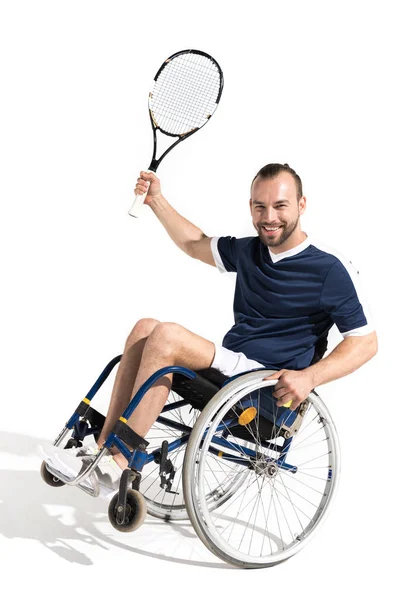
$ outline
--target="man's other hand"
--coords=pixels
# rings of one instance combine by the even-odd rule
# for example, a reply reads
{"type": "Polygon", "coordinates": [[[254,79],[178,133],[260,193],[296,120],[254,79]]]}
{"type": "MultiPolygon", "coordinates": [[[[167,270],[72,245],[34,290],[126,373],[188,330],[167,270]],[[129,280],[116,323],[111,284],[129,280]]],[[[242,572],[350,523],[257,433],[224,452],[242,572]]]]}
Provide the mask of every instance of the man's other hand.
{"type": "Polygon", "coordinates": [[[313,383],[312,378],[309,373],[301,370],[299,371],[282,369],[270,376],[264,378],[264,380],[270,380],[279,379],[272,394],[277,400],[277,406],[280,407],[290,402],[290,409],[295,410],[309,395],[313,388],[313,383]]]}

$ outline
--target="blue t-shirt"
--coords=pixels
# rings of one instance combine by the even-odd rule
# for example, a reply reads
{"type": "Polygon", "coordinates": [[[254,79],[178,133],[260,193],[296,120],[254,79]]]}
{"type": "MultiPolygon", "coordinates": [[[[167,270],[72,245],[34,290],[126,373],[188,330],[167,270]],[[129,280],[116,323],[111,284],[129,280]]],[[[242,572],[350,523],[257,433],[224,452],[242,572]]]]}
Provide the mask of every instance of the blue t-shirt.
{"type": "Polygon", "coordinates": [[[232,271],[237,273],[234,301],[234,317],[235,323],[225,336],[221,345],[236,352],[242,352],[249,358],[259,362],[269,369],[303,369],[311,364],[317,343],[326,338],[331,327],[335,324],[343,337],[365,335],[375,330],[360,283],[358,272],[350,261],[335,251],[308,237],[297,247],[276,255],[257,237],[236,238],[229,237],[212,238],[211,247],[217,268],[222,272],[232,271]]]}

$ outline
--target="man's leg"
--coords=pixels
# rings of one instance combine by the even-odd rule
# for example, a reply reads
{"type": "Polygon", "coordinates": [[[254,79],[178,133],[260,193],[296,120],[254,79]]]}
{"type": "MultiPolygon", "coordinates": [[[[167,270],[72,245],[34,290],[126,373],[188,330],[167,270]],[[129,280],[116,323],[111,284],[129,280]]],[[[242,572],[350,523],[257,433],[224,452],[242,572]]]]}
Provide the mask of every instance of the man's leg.
{"type": "MultiPolygon", "coordinates": [[[[163,367],[174,365],[181,365],[196,371],[211,366],[216,351],[213,343],[174,323],[160,323],[154,320],[146,319],[138,322],[128,339],[115,382],[107,417],[98,441],[99,447],[103,444],[117,420],[138,390],[150,376],[163,367]]],[[[154,384],[143,398],[128,421],[129,426],[141,437],[145,437],[152,425],[159,415],[168,397],[173,375],[167,375],[154,384]]],[[[45,460],[62,475],[69,477],[75,477],[82,467],[82,455],[69,454],[69,451],[51,446],[50,455],[48,449],[42,448],[41,453],[45,460]]],[[[106,478],[111,476],[106,471],[98,475],[103,490],[102,495],[107,496],[116,489],[113,483],[106,478]]],[[[122,454],[113,449],[115,462],[124,470],[128,462],[122,454]]]]}
{"type": "Polygon", "coordinates": [[[132,392],[132,388],[136,379],[142,357],[143,350],[149,336],[155,328],[160,322],[154,319],[141,319],[136,324],[126,340],[124,351],[117,372],[112,392],[110,403],[105,422],[97,442],[100,448],[110,433],[114,425],[126,408],[133,396],[132,392]]]}
{"type": "MultiPolygon", "coordinates": [[[[152,332],[148,337],[143,349],[139,368],[130,397],[131,399],[147,379],[158,370],[166,366],[179,365],[195,370],[205,369],[211,366],[214,357],[215,347],[213,343],[193,333],[181,326],[174,323],[159,323],[154,328],[152,332]]],[[[141,437],[145,437],[160,413],[166,402],[171,387],[172,375],[166,375],[155,383],[145,395],[128,421],[128,425],[141,437]]],[[[127,460],[119,453],[114,455],[114,460],[124,469],[127,465],[127,460]]],[[[122,411],[115,417],[114,422],[120,415],[122,411]]]]}

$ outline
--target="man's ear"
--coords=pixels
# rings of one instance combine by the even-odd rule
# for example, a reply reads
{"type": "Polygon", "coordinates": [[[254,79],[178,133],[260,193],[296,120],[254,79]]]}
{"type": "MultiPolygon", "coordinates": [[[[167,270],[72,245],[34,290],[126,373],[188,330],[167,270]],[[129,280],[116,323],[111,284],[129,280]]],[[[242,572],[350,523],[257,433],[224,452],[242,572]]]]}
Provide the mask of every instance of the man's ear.
{"type": "Polygon", "coordinates": [[[302,196],[299,201],[299,212],[301,216],[305,211],[306,209],[306,205],[307,201],[305,196],[302,196]]]}

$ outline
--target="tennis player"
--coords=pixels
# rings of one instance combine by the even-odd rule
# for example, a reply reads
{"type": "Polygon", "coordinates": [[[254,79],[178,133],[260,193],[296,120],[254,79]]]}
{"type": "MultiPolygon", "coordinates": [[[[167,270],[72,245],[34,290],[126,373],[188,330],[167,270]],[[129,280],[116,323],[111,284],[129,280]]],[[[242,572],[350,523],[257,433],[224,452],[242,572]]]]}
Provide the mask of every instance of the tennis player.
{"type": "MultiPolygon", "coordinates": [[[[303,194],[301,179],[289,165],[272,163],[261,168],[251,183],[249,209],[257,235],[243,238],[227,237],[210,237],[174,210],[162,194],[159,178],[153,173],[140,172],[134,194],[148,193],[145,202],[158,218],[175,244],[188,255],[218,269],[221,273],[237,272],[234,300],[234,324],[219,344],[206,339],[176,323],[147,318],[139,320],[128,335],[116,377],[108,413],[97,445],[101,447],[118,419],[142,384],[157,370],[172,365],[180,365],[196,371],[213,366],[229,377],[259,367],[278,371],[269,379],[278,379],[273,394],[279,407],[289,402],[293,411],[318,386],[348,375],[358,369],[377,353],[377,337],[357,271],[350,261],[336,251],[318,242],[302,230],[300,219],[306,209],[306,198],[303,194]],[[333,324],[337,327],[343,338],[330,354],[315,363],[315,348],[326,339],[333,324]]],[[[140,436],[144,438],[159,415],[168,397],[173,375],[166,375],[148,391],[128,421],[128,425],[140,436]]],[[[62,449],[50,445],[42,447],[42,454],[47,463],[68,476],[75,476],[82,468],[82,456],[94,453],[94,448],[62,449]]],[[[113,448],[114,454],[109,456],[100,467],[99,481],[102,496],[112,497],[119,484],[121,469],[127,468],[127,460],[113,448]]]]}

